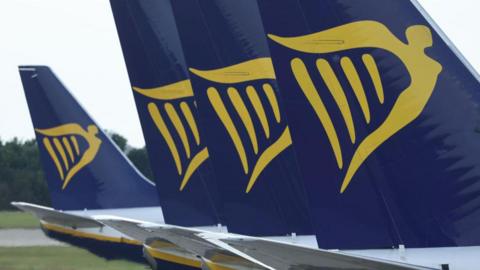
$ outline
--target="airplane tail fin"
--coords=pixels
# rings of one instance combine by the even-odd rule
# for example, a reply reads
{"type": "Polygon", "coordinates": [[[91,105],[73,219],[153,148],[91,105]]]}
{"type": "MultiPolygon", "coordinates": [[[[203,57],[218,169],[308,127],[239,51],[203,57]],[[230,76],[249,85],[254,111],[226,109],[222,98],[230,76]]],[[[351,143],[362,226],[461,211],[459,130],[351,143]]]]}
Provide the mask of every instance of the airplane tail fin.
{"type": "Polygon", "coordinates": [[[21,66],[19,69],[39,148],[40,154],[52,200],[52,205],[55,209],[72,210],[118,208],[159,206],[158,195],[153,184],[139,173],[112,141],[82,108],[49,68],[45,66],[21,66]]]}
{"type": "Polygon", "coordinates": [[[195,102],[176,26],[169,1],[163,0],[158,1],[148,0],[133,1],[121,0],[110,0],[119,36],[145,138],[148,151],[158,190],[160,194],[166,222],[183,226],[200,226],[215,225],[221,223],[218,211],[218,195],[216,191],[215,175],[210,165],[209,154],[201,131],[195,102]]]}
{"type": "Polygon", "coordinates": [[[376,0],[348,1],[258,0],[281,92],[284,98],[294,144],[298,157],[314,218],[319,247],[345,249],[390,247],[402,244],[408,247],[426,247],[476,245],[480,244],[480,108],[480,86],[478,76],[423,10],[416,1],[376,0]]]}
{"type": "Polygon", "coordinates": [[[229,231],[249,235],[274,236],[291,234],[304,235],[313,235],[306,204],[305,191],[302,185],[291,141],[287,118],[284,114],[282,100],[279,94],[256,0],[228,1],[195,1],[175,0],[172,4],[187,63],[190,68],[190,75],[202,125],[215,171],[223,204],[222,213],[225,217],[229,231]]]}

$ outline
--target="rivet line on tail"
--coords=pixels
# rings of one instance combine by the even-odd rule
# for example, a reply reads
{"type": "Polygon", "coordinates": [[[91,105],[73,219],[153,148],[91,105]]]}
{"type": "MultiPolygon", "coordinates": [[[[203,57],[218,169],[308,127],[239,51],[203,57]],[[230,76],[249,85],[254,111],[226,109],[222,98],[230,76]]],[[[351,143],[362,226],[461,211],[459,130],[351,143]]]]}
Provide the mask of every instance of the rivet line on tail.
{"type": "Polygon", "coordinates": [[[264,79],[275,79],[275,74],[271,58],[267,57],[250,60],[234,65],[228,67],[210,70],[201,70],[190,68],[189,71],[198,76],[204,79],[214,82],[226,84],[231,84],[250,81],[254,81],[264,79]]]}
{"type": "Polygon", "coordinates": [[[172,84],[166,85],[160,87],[152,88],[145,89],[137,87],[133,87],[134,91],[150,98],[160,100],[174,100],[178,99],[183,98],[193,97],[193,92],[190,80],[184,80],[172,84]]]}

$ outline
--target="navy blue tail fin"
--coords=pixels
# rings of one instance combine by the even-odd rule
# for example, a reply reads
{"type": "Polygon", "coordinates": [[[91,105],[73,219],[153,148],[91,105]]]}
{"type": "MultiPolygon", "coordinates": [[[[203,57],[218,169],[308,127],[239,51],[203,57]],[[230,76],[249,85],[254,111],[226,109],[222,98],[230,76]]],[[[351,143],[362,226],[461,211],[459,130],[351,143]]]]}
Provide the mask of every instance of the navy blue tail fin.
{"type": "Polygon", "coordinates": [[[66,210],[101,209],[114,208],[147,207],[159,206],[158,194],[153,184],[139,173],[114,144],[86,113],[48,67],[42,66],[23,66],[19,69],[39,148],[41,158],[51,195],[52,205],[55,209],[66,210]]]}
{"type": "Polygon", "coordinates": [[[272,65],[256,0],[211,1],[174,0],[172,4],[187,63],[190,68],[191,80],[211,158],[218,180],[218,184],[223,203],[222,212],[230,232],[252,235],[263,235],[312,234],[305,196],[292,147],[287,121],[278,92],[272,65]]]}
{"type": "Polygon", "coordinates": [[[118,0],[111,0],[111,4],[138,111],[146,141],[147,148],[161,200],[166,222],[172,224],[184,226],[200,226],[213,225],[222,223],[216,208],[219,203],[214,174],[210,166],[209,155],[198,120],[197,111],[175,22],[169,0],[142,0],[138,1],[118,0]]]}
{"type": "Polygon", "coordinates": [[[335,0],[310,1],[306,0],[258,0],[280,88],[284,98],[294,143],[305,182],[314,218],[318,244],[324,248],[385,248],[403,244],[409,247],[430,247],[480,244],[480,108],[480,85],[476,75],[415,1],[393,0],[367,0],[363,1],[335,0]]]}

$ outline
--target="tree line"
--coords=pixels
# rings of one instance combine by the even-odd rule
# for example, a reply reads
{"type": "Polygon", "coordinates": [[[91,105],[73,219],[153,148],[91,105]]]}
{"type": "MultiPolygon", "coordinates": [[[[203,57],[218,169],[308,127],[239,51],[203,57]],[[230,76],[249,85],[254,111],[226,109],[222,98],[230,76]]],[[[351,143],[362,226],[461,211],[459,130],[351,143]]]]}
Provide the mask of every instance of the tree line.
{"type": "MultiPolygon", "coordinates": [[[[0,138],[0,210],[11,210],[10,201],[20,201],[38,204],[46,206],[50,206],[50,197],[40,159],[38,147],[35,139],[21,141],[15,138],[9,141],[2,141],[0,138]]],[[[134,148],[129,146],[127,140],[122,136],[116,133],[109,132],[112,139],[127,156],[130,160],[147,178],[152,179],[152,173],[145,147],[139,148],[134,148]]]]}

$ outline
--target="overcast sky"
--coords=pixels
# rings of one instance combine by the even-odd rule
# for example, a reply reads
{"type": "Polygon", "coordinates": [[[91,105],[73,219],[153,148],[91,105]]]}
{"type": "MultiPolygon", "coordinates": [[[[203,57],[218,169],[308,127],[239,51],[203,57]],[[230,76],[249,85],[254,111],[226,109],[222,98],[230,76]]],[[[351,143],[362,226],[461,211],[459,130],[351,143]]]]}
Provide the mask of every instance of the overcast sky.
{"type": "MultiPolygon", "coordinates": [[[[105,129],[113,130],[127,137],[130,144],[137,147],[143,146],[144,142],[129,83],[108,0],[1,0],[0,5],[0,138],[5,141],[17,136],[22,139],[34,138],[34,134],[17,68],[18,65],[49,65],[100,126],[105,129]]],[[[424,7],[476,69],[480,70],[479,30],[480,22],[480,0],[419,0],[424,7]]]]}

